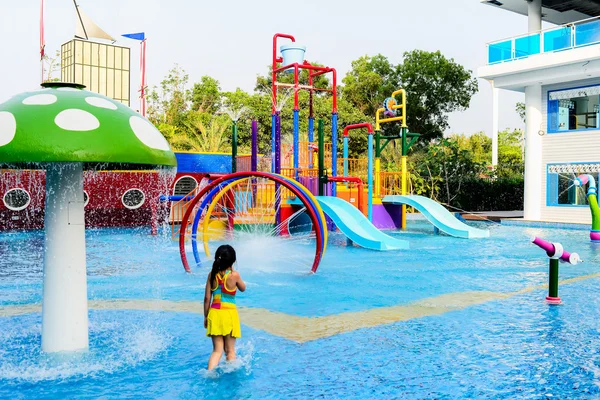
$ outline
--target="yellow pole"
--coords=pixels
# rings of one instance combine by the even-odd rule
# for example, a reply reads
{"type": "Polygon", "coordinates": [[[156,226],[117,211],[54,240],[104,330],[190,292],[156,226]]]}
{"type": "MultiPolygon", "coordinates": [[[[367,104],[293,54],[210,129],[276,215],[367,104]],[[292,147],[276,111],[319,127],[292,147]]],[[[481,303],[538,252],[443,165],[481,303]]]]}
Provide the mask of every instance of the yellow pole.
{"type": "MultiPolygon", "coordinates": [[[[407,192],[407,156],[403,155],[401,159],[402,172],[401,181],[401,194],[406,196],[407,192]]],[[[404,204],[402,205],[401,222],[401,228],[406,231],[406,205],[404,204]]]]}
{"type": "Polygon", "coordinates": [[[381,189],[380,174],[381,171],[380,166],[380,158],[376,157],[378,158],[375,158],[375,194],[378,198],[380,195],[380,187],[381,189]]]}

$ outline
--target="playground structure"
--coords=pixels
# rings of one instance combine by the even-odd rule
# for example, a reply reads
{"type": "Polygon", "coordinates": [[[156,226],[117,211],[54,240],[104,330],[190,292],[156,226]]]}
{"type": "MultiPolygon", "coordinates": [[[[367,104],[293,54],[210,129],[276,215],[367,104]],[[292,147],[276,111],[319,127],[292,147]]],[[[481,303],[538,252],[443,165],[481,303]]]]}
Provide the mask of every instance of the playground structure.
{"type": "Polygon", "coordinates": [[[201,184],[188,194],[169,198],[181,216],[179,225],[173,223],[173,236],[178,237],[182,261],[186,271],[191,271],[185,248],[187,239],[191,240],[192,251],[196,264],[202,264],[201,247],[206,257],[210,257],[209,242],[244,236],[281,236],[295,241],[313,235],[318,239],[310,271],[315,273],[326,249],[327,232],[339,229],[347,238],[348,243],[379,251],[409,249],[409,241],[392,238],[380,229],[406,229],[406,205],[411,206],[422,212],[436,228],[450,235],[465,238],[489,237],[489,232],[466,225],[435,201],[419,196],[408,196],[408,181],[407,158],[408,151],[420,135],[409,131],[407,124],[407,93],[401,89],[394,91],[375,115],[375,127],[368,123],[348,125],[343,129],[343,159],[337,159],[337,99],[335,90],[313,86],[314,77],[331,73],[333,88],[337,84],[336,69],[313,65],[304,59],[306,47],[297,45],[294,36],[278,33],[273,36],[271,156],[267,158],[258,156],[257,138],[258,130],[257,121],[252,121],[252,153],[248,162],[243,162],[237,154],[237,123],[233,117],[232,138],[231,174],[216,174],[212,171],[202,171],[205,175],[201,184]],[[291,146],[282,146],[281,133],[281,111],[278,106],[278,90],[283,87],[293,89],[293,142],[291,146]],[[315,90],[332,92],[331,142],[325,143],[325,121],[318,119],[318,142],[314,141],[315,118],[312,101],[315,90]],[[381,155],[386,146],[396,140],[401,140],[402,172],[395,173],[393,186],[381,170],[381,155]],[[349,159],[349,131],[364,129],[368,135],[366,160],[349,159]],[[309,91],[309,109],[307,141],[300,142],[299,107],[298,94],[301,89],[309,91]],[[382,125],[394,122],[400,123],[398,133],[382,133],[382,125]],[[277,80],[280,73],[293,73],[293,83],[284,83],[277,80]],[[300,84],[299,75],[302,70],[308,70],[308,85],[300,84]],[[281,46],[281,58],[277,52],[277,45],[280,38],[291,40],[291,44],[281,46]],[[268,158],[271,163],[260,163],[268,158]],[[318,164],[315,169],[315,152],[318,164]]]}

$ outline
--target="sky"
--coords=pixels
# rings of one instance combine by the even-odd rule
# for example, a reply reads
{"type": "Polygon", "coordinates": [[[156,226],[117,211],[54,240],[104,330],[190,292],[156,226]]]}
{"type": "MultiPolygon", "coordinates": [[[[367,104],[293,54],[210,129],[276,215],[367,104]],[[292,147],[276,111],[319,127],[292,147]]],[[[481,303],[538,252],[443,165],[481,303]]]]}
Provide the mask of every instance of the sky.
{"type": "MultiPolygon", "coordinates": [[[[241,89],[252,92],[257,74],[266,74],[271,58],[273,33],[286,33],[294,35],[297,42],[307,46],[306,59],[336,68],[341,79],[350,68],[352,60],[364,55],[385,54],[393,64],[401,63],[403,52],[415,49],[440,52],[475,73],[486,61],[486,43],[524,33],[527,29],[527,17],[480,4],[480,0],[438,0],[400,1],[380,6],[364,0],[305,0],[301,1],[241,0],[220,1],[204,0],[78,0],[78,4],[101,28],[116,38],[125,33],[145,32],[148,39],[147,56],[147,82],[149,86],[158,85],[174,65],[178,64],[187,72],[192,84],[206,74],[218,79],[223,90],[241,89]]],[[[37,88],[40,80],[39,47],[39,0],[0,0],[0,103],[21,92],[37,88]]],[[[492,98],[490,84],[478,78],[479,91],[472,99],[468,110],[451,114],[449,133],[472,134],[483,130],[489,137],[492,127],[492,98]]],[[[45,25],[47,54],[53,55],[60,45],[73,37],[75,30],[75,10],[72,0],[46,0],[45,25]]],[[[499,129],[525,127],[515,111],[515,103],[524,99],[524,94],[500,90],[499,129]]],[[[131,66],[139,66],[139,43],[121,37],[115,44],[132,48],[131,66]]],[[[139,71],[133,67],[131,80],[132,88],[132,108],[138,109],[136,88],[139,84],[139,71]]]]}

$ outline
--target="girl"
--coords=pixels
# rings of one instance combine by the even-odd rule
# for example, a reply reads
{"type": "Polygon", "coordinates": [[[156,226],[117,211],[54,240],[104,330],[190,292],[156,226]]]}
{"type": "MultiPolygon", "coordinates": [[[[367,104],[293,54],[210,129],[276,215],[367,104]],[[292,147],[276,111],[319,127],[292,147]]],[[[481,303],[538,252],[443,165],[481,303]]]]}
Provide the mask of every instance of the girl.
{"type": "Polygon", "coordinates": [[[236,252],[230,245],[222,245],[217,249],[212,269],[207,278],[204,301],[204,326],[207,330],[206,334],[212,338],[213,350],[208,363],[208,370],[212,370],[217,366],[224,350],[228,361],[235,360],[235,339],[241,337],[240,323],[235,302],[235,297],[237,289],[244,293],[246,286],[238,272],[233,270],[233,265],[236,261],[236,252]]]}

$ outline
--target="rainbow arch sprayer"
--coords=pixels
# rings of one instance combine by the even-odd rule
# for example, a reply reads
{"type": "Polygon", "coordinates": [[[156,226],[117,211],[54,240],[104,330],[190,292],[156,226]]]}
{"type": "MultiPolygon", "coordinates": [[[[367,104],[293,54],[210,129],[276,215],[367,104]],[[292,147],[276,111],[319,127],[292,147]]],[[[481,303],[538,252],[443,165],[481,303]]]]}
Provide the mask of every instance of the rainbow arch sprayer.
{"type": "MultiPolygon", "coordinates": [[[[325,215],[317,200],[308,189],[296,181],[281,175],[270,173],[254,171],[250,172],[238,172],[225,175],[211,182],[197,193],[191,201],[183,217],[180,232],[179,240],[180,254],[183,265],[186,272],[191,272],[191,270],[185,249],[185,244],[189,222],[194,223],[189,233],[191,237],[194,257],[198,266],[201,262],[197,245],[197,238],[196,234],[201,217],[206,209],[208,218],[215,203],[236,183],[253,178],[261,178],[269,180],[281,185],[292,192],[306,208],[315,229],[316,242],[315,251],[311,272],[315,273],[326,250],[328,234],[325,215]]],[[[203,236],[205,254],[209,256],[209,250],[206,242],[207,234],[203,236]]],[[[203,232],[206,232],[206,219],[203,223],[203,232]]]]}
{"type": "Polygon", "coordinates": [[[596,182],[593,176],[588,174],[582,174],[577,177],[574,181],[574,186],[582,186],[589,183],[587,194],[588,201],[590,208],[592,216],[592,227],[590,233],[590,238],[592,242],[600,242],[600,208],[598,204],[596,182]]]}

